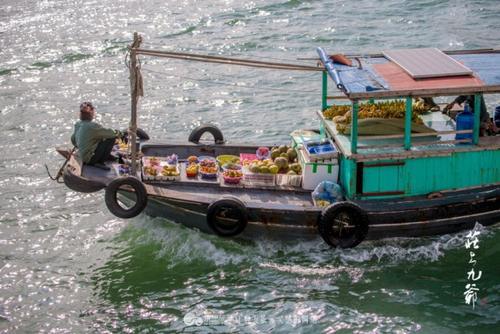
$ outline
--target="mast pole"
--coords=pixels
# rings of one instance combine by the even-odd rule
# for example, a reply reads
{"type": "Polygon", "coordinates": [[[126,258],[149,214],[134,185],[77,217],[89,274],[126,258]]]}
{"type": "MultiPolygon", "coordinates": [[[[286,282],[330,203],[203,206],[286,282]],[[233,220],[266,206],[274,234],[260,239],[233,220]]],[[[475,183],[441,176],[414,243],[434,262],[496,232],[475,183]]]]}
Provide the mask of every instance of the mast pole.
{"type": "Polygon", "coordinates": [[[143,96],[142,76],[140,70],[140,65],[138,61],[136,49],[139,48],[143,38],[136,32],[134,34],[134,40],[132,44],[129,48],[130,52],[130,60],[129,64],[131,93],[131,117],[129,127],[129,139],[131,143],[131,174],[135,176],[138,168],[137,161],[137,105],[140,96],[143,96]]]}

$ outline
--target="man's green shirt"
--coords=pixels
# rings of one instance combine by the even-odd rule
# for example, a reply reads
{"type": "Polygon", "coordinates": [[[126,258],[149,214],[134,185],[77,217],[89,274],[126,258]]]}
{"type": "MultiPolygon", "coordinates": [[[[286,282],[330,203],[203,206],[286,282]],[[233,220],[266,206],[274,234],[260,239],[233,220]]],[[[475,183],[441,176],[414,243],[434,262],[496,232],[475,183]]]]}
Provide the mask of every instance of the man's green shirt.
{"type": "Polygon", "coordinates": [[[78,148],[80,157],[84,163],[88,163],[92,157],[99,143],[104,140],[109,138],[113,138],[117,135],[115,130],[102,127],[102,126],[94,122],[90,121],[78,121],[75,125],[73,134],[71,138],[72,143],[78,148]]]}

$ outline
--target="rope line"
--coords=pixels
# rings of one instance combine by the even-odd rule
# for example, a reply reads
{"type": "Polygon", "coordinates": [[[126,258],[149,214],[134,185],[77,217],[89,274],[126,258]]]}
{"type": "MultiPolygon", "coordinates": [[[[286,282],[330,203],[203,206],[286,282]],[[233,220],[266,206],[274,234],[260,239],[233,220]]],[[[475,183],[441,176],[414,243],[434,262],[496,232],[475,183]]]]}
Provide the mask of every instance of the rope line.
{"type": "Polygon", "coordinates": [[[311,94],[315,93],[318,91],[306,90],[300,90],[282,89],[278,88],[268,87],[258,86],[260,87],[252,86],[243,86],[232,83],[221,81],[216,81],[208,79],[204,79],[175,75],[144,68],[141,70],[148,72],[157,74],[162,75],[166,77],[171,77],[180,79],[196,81],[201,82],[206,82],[218,85],[227,86],[238,88],[245,88],[255,90],[261,90],[268,91],[268,90],[284,92],[304,93],[311,94]]]}

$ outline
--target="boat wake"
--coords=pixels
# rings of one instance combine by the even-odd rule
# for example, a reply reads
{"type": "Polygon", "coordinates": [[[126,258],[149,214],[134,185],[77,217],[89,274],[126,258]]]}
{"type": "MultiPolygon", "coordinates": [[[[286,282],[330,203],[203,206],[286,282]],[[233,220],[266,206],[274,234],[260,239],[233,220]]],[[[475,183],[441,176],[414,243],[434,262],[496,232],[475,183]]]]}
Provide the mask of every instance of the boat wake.
{"type": "MultiPolygon", "coordinates": [[[[197,261],[208,262],[213,265],[220,266],[245,263],[271,269],[299,274],[326,275],[333,274],[343,270],[346,266],[369,267],[375,264],[379,267],[384,266],[394,266],[402,263],[431,262],[437,261],[450,251],[462,248],[468,231],[434,237],[418,238],[396,238],[373,241],[367,241],[352,249],[331,249],[320,239],[297,242],[262,239],[250,241],[221,238],[217,236],[207,234],[173,223],[161,218],[151,218],[144,215],[133,221],[126,229],[129,240],[133,240],[134,244],[156,244],[154,256],[160,259],[167,260],[170,267],[197,261]]],[[[487,237],[495,232],[491,229],[487,229],[477,223],[473,230],[481,232],[481,238],[487,237]]]]}

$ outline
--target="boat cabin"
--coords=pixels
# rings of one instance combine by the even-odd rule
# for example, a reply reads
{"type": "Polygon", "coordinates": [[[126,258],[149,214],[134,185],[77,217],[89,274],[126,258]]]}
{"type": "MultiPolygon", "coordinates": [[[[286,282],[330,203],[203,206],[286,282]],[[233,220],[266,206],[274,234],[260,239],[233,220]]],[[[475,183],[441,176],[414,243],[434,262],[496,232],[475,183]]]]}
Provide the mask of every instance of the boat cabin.
{"type": "MultiPolygon", "coordinates": [[[[444,53],[436,49],[393,50],[369,56],[347,55],[353,64],[337,64],[319,47],[318,52],[325,69],[322,79],[322,110],[318,113],[321,123],[321,135],[332,140],[339,150],[339,181],[348,199],[361,199],[384,198],[426,195],[444,191],[498,184],[500,180],[500,136],[480,136],[480,112],[474,112],[469,129],[457,128],[457,121],[441,111],[432,112],[422,105],[420,98],[448,97],[450,103],[459,95],[474,95],[473,110],[480,111],[482,94],[500,93],[500,50],[461,51],[444,53]],[[333,89],[329,87],[333,81],[333,89]]],[[[451,114],[461,111],[459,106],[451,114]]]]}

